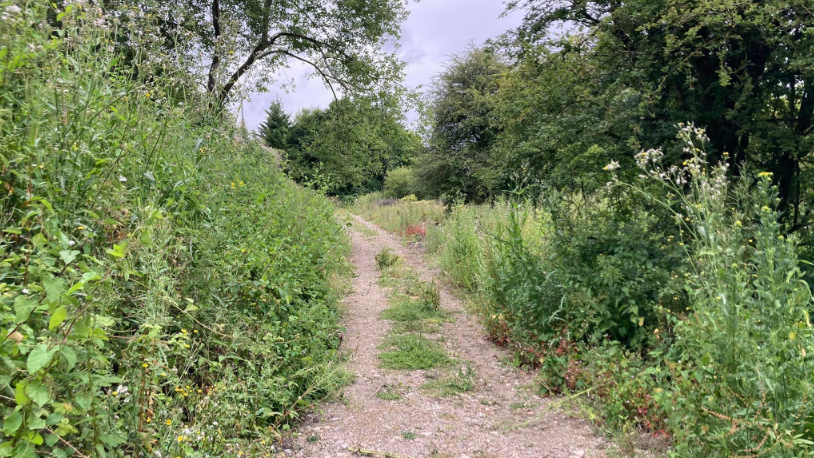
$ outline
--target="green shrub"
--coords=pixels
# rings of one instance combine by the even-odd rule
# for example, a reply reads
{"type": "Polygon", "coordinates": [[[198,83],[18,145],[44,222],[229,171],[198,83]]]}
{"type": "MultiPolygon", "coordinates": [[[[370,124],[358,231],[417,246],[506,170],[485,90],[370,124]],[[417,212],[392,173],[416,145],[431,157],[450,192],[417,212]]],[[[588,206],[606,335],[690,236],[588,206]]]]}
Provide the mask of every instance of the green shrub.
{"type": "Polygon", "coordinates": [[[154,74],[147,70],[163,63],[119,54],[94,10],[69,5],[59,17],[60,29],[50,28],[44,3],[18,10],[2,9],[15,17],[0,23],[0,35],[6,37],[0,55],[0,172],[3,231],[0,237],[0,378],[4,399],[1,456],[146,456],[150,454],[195,457],[271,453],[270,444],[307,405],[335,390],[347,378],[334,366],[339,332],[334,281],[345,265],[348,243],[341,227],[333,218],[333,206],[322,196],[300,189],[277,172],[269,155],[235,128],[232,119],[208,113],[209,103],[191,89],[194,79],[170,64],[154,74]],[[151,77],[139,80],[123,62],[133,58],[151,77]]]}
{"type": "Polygon", "coordinates": [[[383,186],[383,192],[385,196],[401,199],[409,195],[414,194],[414,179],[412,170],[408,167],[401,167],[388,171],[383,186]]]}

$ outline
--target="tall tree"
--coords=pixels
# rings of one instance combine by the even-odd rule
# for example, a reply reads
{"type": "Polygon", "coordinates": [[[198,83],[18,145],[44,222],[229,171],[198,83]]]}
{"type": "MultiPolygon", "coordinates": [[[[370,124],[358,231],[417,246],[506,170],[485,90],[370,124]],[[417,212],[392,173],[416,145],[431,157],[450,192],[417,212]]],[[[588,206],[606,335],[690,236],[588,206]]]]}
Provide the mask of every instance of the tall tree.
{"type": "Polygon", "coordinates": [[[280,100],[279,99],[272,102],[270,106],[266,111],[266,119],[260,127],[259,133],[265,144],[270,147],[281,150],[286,148],[289,134],[290,122],[289,115],[284,111],[280,100]]]}
{"type": "Polygon", "coordinates": [[[771,172],[778,187],[785,219],[791,229],[804,226],[810,213],[805,204],[806,183],[810,183],[810,159],[814,143],[814,11],[810,0],[578,0],[515,0],[508,3],[509,9],[522,8],[527,14],[518,35],[521,39],[537,43],[549,40],[563,22],[583,28],[593,41],[596,64],[613,69],[618,82],[641,94],[645,115],[636,112],[629,121],[638,126],[635,142],[646,148],[663,143],[673,135],[673,126],[679,122],[693,121],[706,128],[712,147],[711,161],[727,160],[736,175],[744,163],[771,172]]]}
{"type": "Polygon", "coordinates": [[[345,98],[335,101],[326,109],[304,110],[295,117],[286,150],[288,171],[295,180],[324,190],[331,195],[346,195],[380,190],[387,170],[403,165],[412,157],[420,144],[418,137],[403,127],[401,113],[396,107],[380,103],[375,99],[359,97],[355,99],[345,98]]]}
{"type": "Polygon", "coordinates": [[[498,134],[493,122],[494,108],[492,97],[497,90],[500,75],[508,67],[489,49],[473,48],[462,54],[454,56],[447,64],[446,69],[436,79],[433,86],[429,130],[428,147],[418,162],[416,172],[418,179],[429,192],[450,197],[462,196],[471,201],[482,201],[492,193],[488,179],[492,146],[498,134]]]}
{"type": "Polygon", "coordinates": [[[401,21],[406,17],[406,0],[189,0],[179,3],[144,0],[129,3],[122,0],[106,0],[105,5],[111,13],[132,19],[149,17],[160,24],[162,33],[182,40],[165,39],[165,46],[179,52],[196,56],[200,72],[206,75],[205,89],[215,97],[216,103],[223,107],[239,80],[252,72],[256,83],[263,88],[277,71],[293,62],[305,64],[335,92],[341,89],[344,93],[371,92],[374,87],[392,84],[399,81],[402,65],[394,55],[383,50],[385,43],[398,39],[401,21]],[[132,12],[132,4],[140,11],[137,15],[132,12]]]}

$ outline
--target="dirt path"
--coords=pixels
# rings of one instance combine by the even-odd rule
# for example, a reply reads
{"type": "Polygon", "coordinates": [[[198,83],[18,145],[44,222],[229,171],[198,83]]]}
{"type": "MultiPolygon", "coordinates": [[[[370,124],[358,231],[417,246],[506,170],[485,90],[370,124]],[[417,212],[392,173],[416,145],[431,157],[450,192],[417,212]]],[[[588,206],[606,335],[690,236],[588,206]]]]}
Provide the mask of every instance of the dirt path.
{"type": "Polygon", "coordinates": [[[441,331],[448,351],[456,359],[467,362],[475,373],[474,390],[445,398],[435,396],[419,388],[433,375],[432,370],[400,371],[381,368],[376,354],[391,324],[380,318],[381,311],[388,307],[387,289],[378,284],[379,272],[376,268],[375,255],[388,247],[401,257],[426,281],[432,280],[434,273],[424,264],[421,253],[405,248],[398,239],[366,221],[354,216],[355,224],[365,230],[351,232],[353,249],[351,259],[357,270],[352,293],[345,300],[347,310],[343,321],[347,330],[343,345],[353,356],[348,368],[356,375],[355,383],[345,389],[339,401],[327,404],[301,427],[293,452],[294,456],[323,458],[360,456],[355,449],[375,450],[391,454],[370,456],[455,458],[564,457],[603,457],[604,441],[593,435],[589,424],[568,417],[554,409],[546,410],[557,399],[542,398],[533,394],[533,375],[503,364],[508,355],[483,338],[482,328],[474,317],[466,314],[462,303],[447,290],[441,290],[441,306],[453,314],[454,320],[443,325],[441,331]],[[384,400],[375,396],[381,388],[397,386],[403,395],[400,400],[384,400]],[[538,418],[533,425],[517,429],[519,423],[538,418]]]}

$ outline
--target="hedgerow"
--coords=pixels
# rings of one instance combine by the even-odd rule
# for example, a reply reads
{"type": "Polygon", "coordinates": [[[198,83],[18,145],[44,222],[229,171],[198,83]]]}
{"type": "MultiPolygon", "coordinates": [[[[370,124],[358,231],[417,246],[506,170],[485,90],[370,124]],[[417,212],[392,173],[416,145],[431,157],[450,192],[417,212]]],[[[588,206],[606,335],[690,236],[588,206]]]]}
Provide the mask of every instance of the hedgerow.
{"type": "Polygon", "coordinates": [[[343,379],[335,364],[339,335],[335,280],[345,268],[348,241],[328,199],[294,185],[275,168],[273,157],[237,128],[228,115],[213,111],[181,66],[171,66],[173,55],[157,61],[123,53],[113,42],[116,32],[100,11],[70,6],[51,17],[46,5],[0,4],[0,178],[2,214],[0,245],[0,400],[3,420],[0,456],[229,456],[272,452],[275,442],[308,404],[329,394],[343,379]]]}

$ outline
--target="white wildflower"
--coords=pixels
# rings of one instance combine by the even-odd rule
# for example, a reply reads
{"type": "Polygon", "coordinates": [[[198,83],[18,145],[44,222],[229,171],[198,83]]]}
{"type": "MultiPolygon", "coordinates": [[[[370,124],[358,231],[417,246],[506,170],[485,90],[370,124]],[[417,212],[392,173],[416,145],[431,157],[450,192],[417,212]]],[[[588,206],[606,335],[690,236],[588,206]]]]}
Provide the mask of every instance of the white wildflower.
{"type": "Polygon", "coordinates": [[[612,171],[616,170],[620,168],[620,164],[616,161],[611,161],[611,162],[603,168],[605,169],[603,170],[612,171]]]}
{"type": "Polygon", "coordinates": [[[119,181],[123,183],[127,182],[127,178],[123,176],[120,175],[118,179],[119,179],[119,181]]]}

